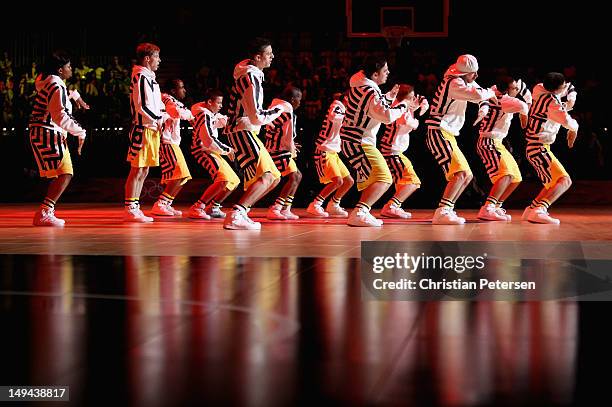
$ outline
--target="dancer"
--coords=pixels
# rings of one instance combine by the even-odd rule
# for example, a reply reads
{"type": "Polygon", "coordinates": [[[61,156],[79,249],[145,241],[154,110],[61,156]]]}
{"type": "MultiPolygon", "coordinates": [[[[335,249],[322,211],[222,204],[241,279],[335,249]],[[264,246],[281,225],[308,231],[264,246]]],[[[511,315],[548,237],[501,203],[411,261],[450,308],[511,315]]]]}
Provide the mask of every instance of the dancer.
{"type": "Polygon", "coordinates": [[[237,64],[234,70],[234,84],[231,91],[229,110],[229,117],[226,133],[229,141],[236,154],[236,158],[243,172],[245,192],[231,212],[225,219],[224,228],[236,230],[258,230],[262,227],[259,222],[252,221],[247,213],[248,209],[278,184],[281,176],[268,152],[257,136],[262,126],[272,122],[284,112],[281,105],[269,110],[262,108],[264,98],[262,84],[264,77],[263,69],[270,67],[274,56],[271,44],[268,39],[256,38],[249,44],[249,59],[244,60],[237,64]]]}
{"type": "Polygon", "coordinates": [[[418,109],[421,117],[429,107],[427,98],[415,96],[413,85],[401,84],[395,101],[392,106],[396,105],[399,100],[406,100],[408,104],[408,109],[400,118],[386,127],[385,132],[381,140],[381,151],[391,172],[395,186],[395,192],[393,196],[384,206],[381,211],[381,216],[392,218],[408,219],[412,216],[410,212],[404,211],[401,207],[404,201],[414,193],[421,186],[421,181],[414,170],[411,162],[403,153],[408,149],[410,140],[410,133],[418,127],[420,121],[415,118],[415,113],[418,109]]]}
{"type": "MultiPolygon", "coordinates": [[[[502,76],[496,81],[496,85],[492,89],[496,92],[497,102],[482,101],[479,115],[482,119],[479,130],[479,138],[477,142],[477,152],[485,166],[488,175],[493,185],[485,202],[478,214],[478,219],[496,221],[511,221],[511,217],[502,207],[503,203],[517,187],[522,180],[521,174],[518,165],[513,157],[503,144],[503,140],[507,135],[515,112],[520,114],[522,124],[526,122],[528,111],[528,104],[517,97],[521,89],[519,81],[510,76],[502,76]]],[[[531,100],[531,93],[527,90],[520,98],[531,100]]]]}
{"type": "Polygon", "coordinates": [[[189,121],[193,120],[193,116],[190,110],[185,107],[181,101],[186,97],[186,90],[183,81],[179,79],[173,79],[171,83],[170,93],[162,93],[162,101],[169,118],[165,123],[162,135],[162,142],[160,148],[160,159],[162,174],[162,184],[165,184],[165,189],[152,207],[151,214],[158,216],[182,216],[182,212],[174,208],[172,204],[175,198],[184,185],[191,177],[188,167],[180,147],[181,136],[180,135],[180,124],[181,120],[189,121]]]}
{"type": "Polygon", "coordinates": [[[570,176],[550,149],[561,126],[568,129],[567,138],[568,146],[572,148],[576,139],[579,126],[577,121],[568,114],[568,108],[572,108],[575,102],[577,93],[574,87],[566,81],[562,73],[552,72],[546,75],[542,83],[535,86],[533,92],[533,102],[530,108],[526,135],[527,141],[526,154],[544,187],[523,214],[522,220],[537,223],[559,224],[561,220],[551,217],[548,213],[549,207],[563,194],[568,190],[572,183],[570,176]]]}
{"type": "Polygon", "coordinates": [[[430,117],[426,121],[428,128],[426,145],[442,169],[447,181],[442,197],[432,219],[432,224],[465,224],[465,219],[457,215],[454,210],[455,203],[472,180],[473,176],[467,160],[458,146],[456,139],[465,121],[465,112],[468,101],[475,103],[489,99],[496,100],[495,93],[492,89],[483,89],[475,81],[479,67],[477,60],[474,56],[468,54],[459,56],[455,64],[449,67],[437,89],[430,111],[430,117]]]}
{"type": "Polygon", "coordinates": [[[131,168],[125,186],[125,210],[124,221],[131,222],[153,222],[153,218],[144,215],[140,208],[139,198],[150,167],[159,166],[160,137],[165,122],[169,117],[165,111],[161,98],[160,88],[154,77],[161,61],[159,53],[161,48],[153,44],[143,43],[138,45],[136,51],[137,63],[132,70],[130,90],[130,107],[132,118],[132,125],[130,131],[130,143],[126,160],[130,162],[131,168]]]}
{"type": "Polygon", "coordinates": [[[308,214],[315,217],[326,217],[330,216],[341,217],[348,217],[348,212],[341,207],[341,199],[355,183],[347,168],[338,155],[341,150],[340,130],[346,113],[346,108],[341,100],[347,96],[340,93],[336,93],[324,119],[321,130],[315,141],[315,166],[320,182],[326,185],[317,196],[309,205],[307,209],[308,214]],[[328,203],[326,209],[322,209],[324,202],[335,191],[334,195],[328,203]]]}
{"type": "MultiPolygon", "coordinates": [[[[80,156],[87,132],[71,117],[72,107],[66,86],[64,82],[72,76],[72,69],[69,57],[61,51],[55,51],[49,57],[43,69],[42,74],[37,77],[35,84],[37,92],[29,123],[29,138],[41,177],[51,179],[46,195],[33,219],[33,226],[64,226],[65,220],[55,217],[55,205],[70,182],[73,174],[73,170],[71,158],[67,143],[67,134],[69,133],[78,138],[78,152],[80,156]]],[[[80,96],[75,92],[72,97],[80,101],[80,96]]]]}
{"type": "Polygon", "coordinates": [[[383,221],[375,218],[370,212],[372,206],[384,193],[392,183],[392,177],[389,169],[381,153],[376,147],[376,135],[382,123],[389,124],[400,118],[406,111],[408,102],[404,100],[392,107],[391,104],[395,99],[399,89],[398,84],[384,96],[378,86],[386,83],[390,71],[384,58],[369,57],[364,64],[364,68],[351,77],[347,110],[344,122],[341,128],[342,150],[351,165],[357,171],[357,189],[362,192],[360,199],[348,219],[347,224],[351,226],[378,227],[382,226],[383,221]]]}
{"type": "Polygon", "coordinates": [[[227,117],[219,113],[223,104],[223,94],[218,90],[214,89],[207,92],[204,102],[195,104],[192,108],[192,112],[195,117],[192,146],[192,153],[197,162],[207,170],[213,182],[204,192],[197,202],[190,208],[189,217],[196,219],[225,218],[226,214],[221,209],[222,203],[236,188],[239,184],[239,178],[222,156],[227,156],[233,160],[234,156],[234,150],[219,140],[218,129],[225,127],[227,122],[227,117]]]}
{"type": "Polygon", "coordinates": [[[284,112],[270,124],[266,125],[265,145],[282,177],[286,177],[286,182],[274,204],[270,206],[267,215],[267,219],[278,220],[298,220],[299,216],[291,212],[291,208],[295,194],[302,178],[302,174],[297,167],[294,159],[298,155],[295,141],[296,133],[296,116],[294,112],[300,105],[303,92],[298,88],[290,85],[285,89],[280,97],[272,100],[269,110],[279,106],[283,106],[284,112]]]}

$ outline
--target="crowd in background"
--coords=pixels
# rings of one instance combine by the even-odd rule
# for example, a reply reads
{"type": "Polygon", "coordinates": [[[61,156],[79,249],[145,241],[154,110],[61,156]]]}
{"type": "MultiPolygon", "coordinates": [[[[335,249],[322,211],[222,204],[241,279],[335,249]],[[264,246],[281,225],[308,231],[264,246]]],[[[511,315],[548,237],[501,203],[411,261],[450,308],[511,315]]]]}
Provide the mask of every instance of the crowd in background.
{"type": "MultiPolygon", "coordinates": [[[[308,152],[309,140],[313,140],[333,94],[346,90],[351,75],[359,69],[359,64],[367,54],[380,54],[390,56],[391,81],[412,83],[418,93],[431,100],[449,60],[454,60],[455,55],[447,57],[426,47],[405,47],[393,55],[383,48],[373,46],[357,48],[337,47],[316,51],[291,51],[280,44],[275,49],[275,59],[271,68],[265,71],[265,94],[268,102],[290,83],[302,89],[303,93],[302,107],[297,112],[303,145],[308,152]]],[[[127,128],[129,124],[129,89],[131,68],[135,61],[129,57],[114,56],[106,58],[107,64],[91,64],[87,56],[72,56],[73,76],[67,83],[68,89],[77,89],[91,107],[90,111],[76,113],[78,119],[87,129],[107,128],[127,128]]],[[[572,114],[580,124],[579,141],[570,158],[573,163],[585,163],[573,166],[578,178],[609,178],[610,172],[606,157],[609,146],[605,112],[602,104],[604,83],[587,72],[582,72],[572,63],[558,68],[578,89],[578,101],[572,114]]],[[[35,93],[35,82],[40,61],[33,61],[30,66],[13,66],[9,53],[5,52],[0,56],[0,127],[24,132],[35,93]]],[[[227,95],[232,84],[233,64],[209,60],[194,66],[179,58],[164,58],[171,52],[161,49],[162,63],[157,75],[163,88],[171,78],[180,77],[188,87],[187,106],[199,101],[207,89],[219,88],[227,95]]],[[[521,79],[531,86],[536,84],[543,73],[531,66],[511,67],[496,67],[483,61],[478,82],[483,86],[490,86],[497,73],[515,69],[521,79]]],[[[522,149],[520,129],[513,127],[509,139],[518,149],[522,149]]],[[[467,122],[461,137],[477,139],[477,130],[467,122]]],[[[425,131],[424,126],[416,131],[416,137],[425,131]]],[[[105,60],[96,55],[95,60],[105,60]]],[[[117,151],[117,155],[123,155],[123,151],[117,151]]]]}

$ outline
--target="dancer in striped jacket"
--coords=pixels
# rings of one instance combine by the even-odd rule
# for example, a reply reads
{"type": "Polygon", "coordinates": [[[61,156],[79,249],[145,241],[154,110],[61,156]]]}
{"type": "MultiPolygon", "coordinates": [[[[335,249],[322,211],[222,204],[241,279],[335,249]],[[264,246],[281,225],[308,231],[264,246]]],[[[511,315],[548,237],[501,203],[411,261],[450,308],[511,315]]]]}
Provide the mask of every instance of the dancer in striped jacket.
{"type": "MultiPolygon", "coordinates": [[[[68,133],[78,137],[78,154],[80,155],[86,136],[86,132],[75,120],[72,116],[72,107],[66,86],[64,82],[72,76],[72,69],[70,60],[66,54],[60,51],[55,51],[47,60],[41,75],[37,77],[35,84],[37,92],[29,123],[29,137],[39,171],[41,177],[51,179],[46,195],[39,209],[34,215],[33,224],[37,226],[64,226],[65,220],[55,217],[55,205],[70,182],[73,174],[73,170],[71,158],[67,143],[67,137],[68,133]]],[[[72,95],[75,100],[80,100],[80,96],[77,91],[72,95]]]]}
{"type": "Polygon", "coordinates": [[[510,221],[511,217],[502,207],[503,203],[517,187],[522,179],[518,165],[513,157],[503,144],[503,140],[507,135],[515,113],[519,113],[522,123],[526,123],[528,108],[528,104],[524,100],[531,102],[531,95],[524,84],[510,76],[502,76],[496,81],[496,85],[492,89],[496,92],[497,101],[483,101],[479,110],[479,115],[482,119],[479,129],[479,138],[477,142],[477,152],[483,162],[490,179],[493,184],[490,193],[478,214],[478,219],[496,221],[510,221]],[[521,90],[521,83],[526,88],[521,90]]]}
{"type": "Polygon", "coordinates": [[[342,149],[350,164],[357,173],[357,189],[362,192],[360,199],[348,219],[347,224],[351,226],[380,227],[384,222],[370,214],[371,207],[385,192],[393,181],[390,171],[381,153],[376,147],[376,135],[382,123],[389,124],[400,118],[407,109],[407,102],[404,100],[394,106],[390,105],[395,99],[399,89],[398,84],[384,96],[378,86],[387,82],[389,71],[386,60],[381,58],[367,58],[363,69],[352,76],[350,80],[350,88],[345,119],[341,129],[342,149]]]}
{"type": "Polygon", "coordinates": [[[318,136],[315,141],[315,166],[320,182],[326,185],[308,207],[307,212],[310,216],[319,217],[348,217],[348,212],[341,207],[341,199],[355,183],[347,168],[338,155],[341,150],[340,130],[346,113],[346,108],[342,101],[347,96],[337,92],[333,97],[333,101],[330,105],[318,136]],[[335,193],[325,209],[323,209],[324,202],[334,191],[335,193]]]}
{"type": "Polygon", "coordinates": [[[128,150],[127,159],[131,167],[125,186],[125,210],[124,221],[131,222],[152,222],[153,218],[144,215],[140,208],[139,200],[143,185],[149,171],[149,167],[159,166],[159,160],[160,140],[165,122],[168,118],[162,101],[160,88],[155,75],[161,61],[159,47],[149,43],[142,43],[136,47],[137,63],[132,70],[130,90],[130,107],[132,118],[132,123],[129,136],[130,142],[128,150]]]}
{"type": "Polygon", "coordinates": [[[172,206],[173,201],[184,185],[191,177],[190,173],[180,146],[181,139],[180,132],[181,120],[186,121],[194,120],[190,110],[181,102],[186,96],[186,90],[183,81],[179,79],[173,79],[170,83],[170,93],[161,94],[165,110],[169,117],[164,124],[160,148],[160,160],[162,176],[162,184],[165,184],[165,189],[153,206],[151,213],[157,216],[182,216],[182,212],[172,206]]]}
{"type": "Polygon", "coordinates": [[[568,190],[572,182],[569,175],[560,162],[551,151],[550,147],[554,142],[561,126],[568,130],[567,137],[568,146],[572,148],[576,139],[579,125],[569,114],[567,110],[572,108],[576,100],[577,92],[571,84],[566,81],[562,73],[552,72],[546,75],[542,83],[535,86],[533,92],[533,102],[529,110],[529,116],[526,134],[527,142],[526,152],[528,160],[534,168],[544,187],[523,214],[522,220],[534,223],[542,223],[559,224],[561,220],[551,217],[548,213],[549,207],[564,193],[568,190]]]}
{"type": "Polygon", "coordinates": [[[276,106],[272,109],[263,109],[263,91],[262,84],[264,77],[263,69],[270,67],[274,56],[271,44],[268,40],[261,38],[256,38],[249,44],[249,58],[237,64],[234,70],[234,84],[231,91],[228,113],[229,119],[225,132],[232,147],[235,151],[237,161],[243,171],[245,192],[224,222],[224,229],[239,229],[256,230],[261,229],[261,224],[251,220],[247,213],[251,206],[273,189],[279,183],[281,175],[265,147],[257,136],[261,127],[273,121],[284,112],[282,106],[276,106]]]}
{"type": "Polygon", "coordinates": [[[296,87],[290,85],[285,89],[280,97],[273,99],[269,109],[273,109],[277,106],[282,106],[284,113],[266,126],[265,139],[265,145],[282,177],[286,177],[287,180],[274,204],[269,209],[267,215],[268,219],[277,220],[298,220],[299,216],[290,211],[295,194],[302,178],[302,174],[297,167],[295,160],[298,150],[295,142],[296,134],[296,119],[295,110],[301,105],[302,91],[296,87]]]}
{"type": "Polygon", "coordinates": [[[432,220],[433,224],[465,224],[465,219],[457,215],[454,210],[455,203],[470,182],[473,176],[469,165],[457,143],[456,138],[464,124],[467,102],[477,103],[491,98],[496,99],[494,91],[490,89],[483,89],[474,81],[477,77],[478,65],[477,59],[473,55],[466,54],[459,57],[456,63],[450,66],[439,85],[430,109],[430,116],[426,122],[428,126],[427,146],[442,169],[447,181],[447,185],[432,220]]]}
{"type": "Polygon", "coordinates": [[[401,206],[420,186],[421,182],[414,169],[411,162],[403,153],[408,149],[410,141],[410,133],[418,127],[419,121],[414,115],[422,116],[430,106],[426,98],[415,96],[413,85],[401,84],[394,105],[405,99],[408,103],[408,109],[398,120],[386,126],[384,134],[381,140],[380,149],[391,172],[395,186],[395,192],[393,196],[381,210],[381,216],[392,218],[408,219],[412,216],[410,212],[404,211],[401,206]]]}
{"type": "Polygon", "coordinates": [[[190,209],[189,217],[196,219],[225,218],[226,214],[221,210],[222,202],[236,189],[240,182],[238,177],[231,167],[222,156],[226,156],[234,160],[234,149],[219,140],[218,130],[226,126],[228,118],[220,113],[223,102],[223,94],[218,90],[214,89],[207,92],[204,102],[196,103],[192,108],[192,112],[195,117],[194,124],[192,146],[192,153],[197,162],[204,167],[210,175],[213,182],[204,192],[200,198],[190,209]]]}

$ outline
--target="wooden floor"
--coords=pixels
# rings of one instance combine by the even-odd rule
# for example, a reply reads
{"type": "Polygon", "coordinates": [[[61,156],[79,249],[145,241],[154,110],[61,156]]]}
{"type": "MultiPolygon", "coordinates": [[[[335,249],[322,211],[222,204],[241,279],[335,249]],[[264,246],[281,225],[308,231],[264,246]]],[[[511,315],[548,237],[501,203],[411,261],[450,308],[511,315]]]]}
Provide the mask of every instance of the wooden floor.
{"type": "MultiPolygon", "coordinates": [[[[31,226],[32,216],[38,205],[5,204],[0,207],[0,253],[24,254],[111,255],[141,255],[164,256],[176,255],[197,256],[302,257],[337,257],[358,258],[360,254],[360,243],[365,240],[412,241],[522,241],[530,240],[547,241],[612,241],[612,207],[578,208],[556,208],[550,213],[561,219],[561,225],[539,225],[520,222],[521,210],[509,210],[514,219],[511,223],[478,221],[476,210],[458,210],[468,220],[464,226],[431,225],[432,210],[414,210],[412,220],[386,220],[383,228],[353,228],[345,225],[345,220],[339,219],[326,220],[303,218],[297,221],[266,221],[264,209],[254,209],[252,217],[262,222],[262,231],[224,231],[221,220],[197,221],[186,219],[159,219],[151,224],[127,224],[122,222],[122,208],[116,205],[86,204],[66,204],[59,207],[56,213],[67,221],[65,228],[44,228],[31,226]]],[[[305,214],[304,209],[296,209],[299,215],[305,214]]]]}
{"type": "Polygon", "coordinates": [[[612,333],[605,329],[612,314],[612,302],[540,301],[366,301],[361,296],[360,241],[369,240],[599,241],[612,241],[612,213],[609,208],[566,208],[553,211],[563,222],[557,226],[520,223],[520,211],[511,211],[513,223],[487,223],[475,221],[476,211],[459,211],[469,219],[463,226],[432,226],[428,218],[432,211],[415,211],[413,221],[386,221],[383,228],[349,228],[340,220],[325,221],[305,219],[292,223],[263,221],[262,231],[225,231],[220,221],[165,220],[146,225],[121,223],[122,208],[115,205],[61,205],[57,214],[68,221],[65,228],[43,228],[30,226],[35,205],[2,205],[0,213],[0,385],[70,385],[70,403],[48,405],[94,406],[129,405],[151,407],[205,405],[267,406],[306,405],[481,406],[546,406],[599,405],[608,395],[608,376],[600,372],[612,363],[612,333]]]}

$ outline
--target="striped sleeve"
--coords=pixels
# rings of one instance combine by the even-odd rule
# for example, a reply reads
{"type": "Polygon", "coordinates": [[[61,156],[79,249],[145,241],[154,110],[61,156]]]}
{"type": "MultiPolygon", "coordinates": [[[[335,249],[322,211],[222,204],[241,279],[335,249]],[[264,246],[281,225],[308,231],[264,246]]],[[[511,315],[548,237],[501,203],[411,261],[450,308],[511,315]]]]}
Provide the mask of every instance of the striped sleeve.
{"type": "Polygon", "coordinates": [[[495,96],[494,90],[488,89],[483,89],[474,82],[470,84],[466,84],[462,79],[457,78],[451,81],[449,89],[449,97],[455,99],[473,102],[478,102],[492,98],[495,96]]]}
{"type": "Polygon", "coordinates": [[[68,96],[66,88],[62,86],[57,86],[52,92],[48,108],[53,122],[65,131],[80,138],[86,138],[86,132],[76,121],[70,114],[67,105],[68,96]]]}
{"type": "Polygon", "coordinates": [[[508,113],[518,113],[522,115],[528,115],[528,108],[527,104],[523,101],[516,98],[507,96],[501,99],[501,107],[503,112],[508,113]]]}
{"type": "Polygon", "coordinates": [[[221,154],[228,154],[231,150],[231,148],[220,141],[215,130],[213,117],[208,114],[202,113],[196,117],[196,122],[197,130],[203,146],[205,149],[221,154]]]}
{"type": "Polygon", "coordinates": [[[146,115],[152,120],[156,121],[161,119],[162,117],[155,114],[152,109],[154,109],[153,100],[153,91],[146,78],[144,75],[139,75],[138,86],[133,89],[136,93],[135,98],[137,109],[140,113],[146,115]]]}
{"type": "Polygon", "coordinates": [[[577,131],[579,127],[577,121],[570,116],[567,112],[565,108],[558,102],[556,103],[551,103],[548,107],[548,118],[553,121],[559,124],[565,128],[572,131],[577,131]]]}
{"type": "Polygon", "coordinates": [[[243,95],[242,102],[246,114],[252,124],[261,126],[270,123],[282,114],[283,110],[278,106],[272,109],[263,109],[259,102],[260,96],[263,91],[260,80],[256,76],[249,74],[246,88],[243,95]]]}
{"type": "Polygon", "coordinates": [[[385,124],[391,123],[398,119],[406,110],[407,107],[403,102],[393,107],[390,106],[385,98],[381,97],[377,92],[372,92],[368,106],[368,116],[385,124]]]}
{"type": "Polygon", "coordinates": [[[184,107],[182,104],[171,97],[164,97],[163,101],[166,111],[170,117],[170,118],[174,119],[178,119],[190,121],[193,120],[193,116],[190,110],[184,107]]]}
{"type": "Polygon", "coordinates": [[[520,78],[517,82],[517,83],[519,87],[519,91],[517,95],[517,99],[521,100],[529,105],[532,103],[532,95],[524,81],[523,82],[520,78]]]}
{"type": "Polygon", "coordinates": [[[561,101],[565,103],[566,108],[568,111],[572,109],[576,101],[577,95],[577,91],[573,84],[569,83],[568,83],[566,92],[565,93],[561,99],[561,101]]]}
{"type": "Polygon", "coordinates": [[[293,113],[289,113],[289,117],[288,118],[283,125],[282,134],[286,141],[289,145],[289,151],[294,155],[296,151],[294,139],[295,137],[295,130],[294,126],[295,116],[293,113]]]}

